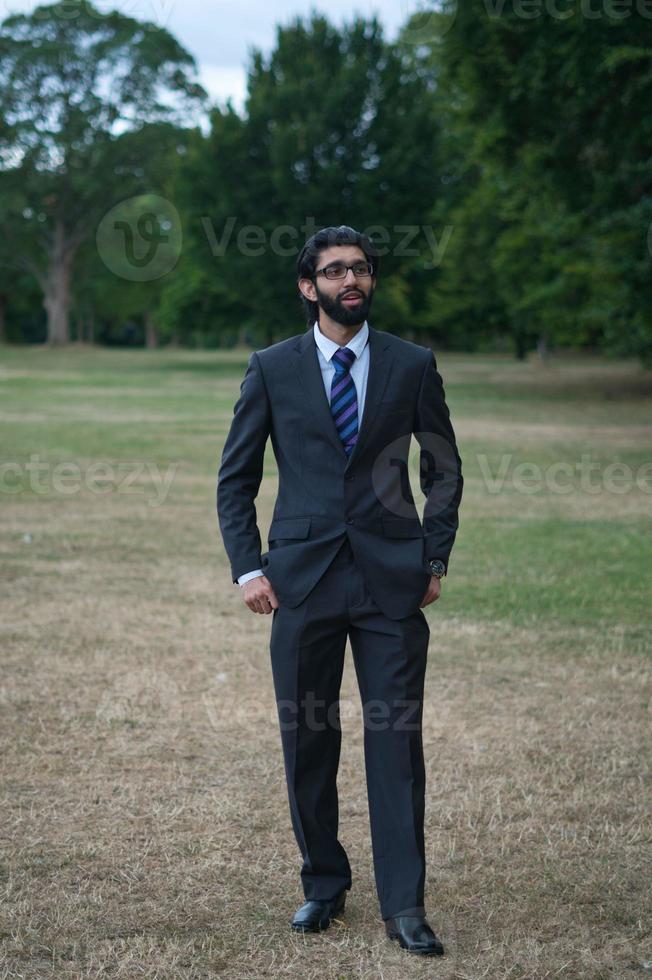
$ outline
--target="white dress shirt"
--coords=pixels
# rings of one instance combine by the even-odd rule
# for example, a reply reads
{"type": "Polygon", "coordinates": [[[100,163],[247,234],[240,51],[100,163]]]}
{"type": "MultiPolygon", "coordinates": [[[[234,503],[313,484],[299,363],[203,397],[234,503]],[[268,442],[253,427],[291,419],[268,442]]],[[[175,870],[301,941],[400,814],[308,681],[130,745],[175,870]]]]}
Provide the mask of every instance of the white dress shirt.
{"type": "MultiPolygon", "coordinates": [[[[350,375],[356,388],[358,407],[358,424],[361,424],[367,385],[369,366],[368,323],[366,320],[362,327],[356,334],[345,346],[351,349],[357,356],[350,369],[350,375]]],[[[333,355],[341,346],[324,335],[319,328],[318,321],[314,321],[313,330],[327,400],[330,405],[330,394],[333,378],[336,372],[332,359],[333,355]]],[[[238,583],[241,587],[252,578],[264,574],[260,568],[238,576],[238,583]]]]}

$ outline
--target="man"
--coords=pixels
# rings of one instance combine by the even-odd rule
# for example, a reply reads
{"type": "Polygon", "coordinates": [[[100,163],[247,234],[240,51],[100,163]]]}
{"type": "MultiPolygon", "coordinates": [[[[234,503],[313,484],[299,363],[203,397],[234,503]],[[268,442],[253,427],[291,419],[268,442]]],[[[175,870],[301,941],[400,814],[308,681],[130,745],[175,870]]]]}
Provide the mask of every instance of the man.
{"type": "Polygon", "coordinates": [[[370,239],[346,226],[323,229],[307,241],[297,260],[298,285],[310,329],[251,355],[222,455],[217,488],[218,518],[234,581],[241,587],[243,600],[252,613],[273,614],[270,649],[292,825],[303,859],[301,878],[306,901],[292,919],[292,928],[303,932],[324,930],[342,909],[352,878],[347,855],[338,837],[337,774],[341,741],[339,698],[346,640],[349,636],[363,706],[365,763],[375,879],[387,935],[413,954],[442,955],[444,948],[426,920],[424,904],[425,863],[424,844],[425,772],[421,728],[425,671],[430,630],[422,608],[438,599],[457,530],[463,477],[442,383],[432,351],[370,326],[367,320],[377,282],[378,258],[370,239]],[[266,440],[272,441],[280,483],[268,536],[269,550],[262,554],[254,501],[260,488],[266,440]],[[412,432],[420,445],[420,485],[427,497],[422,527],[407,478],[409,448],[412,432]]]}

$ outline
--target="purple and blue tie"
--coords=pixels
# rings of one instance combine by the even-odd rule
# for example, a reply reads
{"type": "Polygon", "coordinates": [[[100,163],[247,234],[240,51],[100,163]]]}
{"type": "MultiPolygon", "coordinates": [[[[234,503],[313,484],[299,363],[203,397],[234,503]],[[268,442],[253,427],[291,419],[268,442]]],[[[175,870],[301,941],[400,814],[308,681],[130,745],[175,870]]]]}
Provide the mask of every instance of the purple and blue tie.
{"type": "Polygon", "coordinates": [[[348,456],[357,442],[358,432],[358,410],[357,395],[355,385],[350,375],[350,369],[356,357],[355,353],[347,347],[337,349],[333,355],[332,360],[336,372],[332,380],[330,404],[332,414],[339,435],[348,456]]]}

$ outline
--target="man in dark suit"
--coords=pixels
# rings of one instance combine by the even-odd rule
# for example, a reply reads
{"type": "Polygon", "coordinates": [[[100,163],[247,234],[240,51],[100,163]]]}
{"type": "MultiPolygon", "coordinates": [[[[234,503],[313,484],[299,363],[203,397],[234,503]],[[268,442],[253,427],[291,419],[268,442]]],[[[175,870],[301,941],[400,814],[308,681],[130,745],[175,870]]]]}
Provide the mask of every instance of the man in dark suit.
{"type": "Polygon", "coordinates": [[[338,837],[337,774],[341,742],[339,696],[347,635],[350,641],[363,708],[365,764],[375,879],[387,935],[409,952],[441,956],[444,948],[427,921],[424,905],[425,862],[424,841],[425,775],[421,728],[425,671],[430,631],[422,608],[438,599],[456,534],[463,483],[461,463],[433,351],[369,326],[367,319],[378,277],[378,254],[370,239],[346,226],[322,229],[306,243],[297,260],[298,286],[310,326],[307,331],[251,354],[218,470],[217,514],[233,577],[250,611],[273,615],[270,648],[292,825],[303,859],[301,878],[306,901],[291,920],[295,931],[320,931],[342,910],[352,877],[347,855],[338,837]],[[262,479],[265,445],[270,437],[278,468],[279,486],[268,537],[269,551],[262,553],[254,501],[262,479]],[[420,445],[419,483],[427,499],[421,524],[407,474],[412,433],[420,445]]]}

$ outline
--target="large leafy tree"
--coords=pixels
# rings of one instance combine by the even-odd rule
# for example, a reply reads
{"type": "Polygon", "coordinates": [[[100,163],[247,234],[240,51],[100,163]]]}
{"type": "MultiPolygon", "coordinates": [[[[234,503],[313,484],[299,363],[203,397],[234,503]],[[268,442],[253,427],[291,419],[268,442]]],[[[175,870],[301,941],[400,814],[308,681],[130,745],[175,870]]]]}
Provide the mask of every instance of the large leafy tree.
{"type": "Polygon", "coordinates": [[[141,138],[138,155],[129,135],[164,122],[176,123],[201,104],[207,95],[195,79],[195,61],[168,32],[151,23],[141,22],[115,11],[105,14],[88,2],[81,4],[58,3],[37,7],[32,13],[8,16],[0,27],[0,60],[4,69],[0,81],[0,188],[3,202],[0,218],[4,238],[10,243],[12,264],[29,271],[40,285],[47,314],[48,338],[51,343],[66,343],[69,338],[69,316],[75,257],[83,243],[91,241],[102,216],[120,199],[153,189],[149,161],[158,166],[160,148],[153,139],[141,138]]]}
{"type": "MultiPolygon", "coordinates": [[[[487,212],[474,210],[478,200],[494,200],[492,243],[483,256],[518,351],[542,334],[561,343],[589,344],[652,362],[652,253],[648,239],[652,216],[652,111],[652,48],[642,40],[650,35],[650,22],[637,7],[623,13],[605,4],[588,16],[577,5],[526,12],[507,2],[493,9],[480,0],[459,0],[451,17],[452,0],[445,0],[440,15],[433,14],[421,37],[449,94],[447,131],[463,134],[466,147],[463,189],[455,219],[461,230],[487,224],[487,212]],[[447,15],[445,32],[438,27],[447,15]]],[[[462,302],[459,262],[441,285],[462,302]]],[[[466,241],[474,270],[462,263],[473,290],[478,256],[469,237],[466,241]]]]}
{"type": "Polygon", "coordinates": [[[438,128],[426,83],[398,48],[385,40],[378,19],[355,18],[340,30],[318,14],[278,28],[276,46],[268,56],[254,50],[248,70],[248,94],[243,119],[230,108],[214,110],[209,138],[198,142],[182,167],[178,195],[188,239],[182,260],[186,278],[202,285],[202,296],[194,298],[175,276],[166,287],[165,305],[171,326],[194,331],[199,311],[206,330],[229,337],[236,322],[268,341],[297,330],[302,315],[294,280],[294,260],[307,235],[321,226],[345,224],[372,230],[382,250],[382,286],[375,300],[374,317],[392,330],[410,331],[418,304],[425,299],[416,282],[429,255],[427,242],[417,234],[403,255],[404,225],[419,231],[439,180],[438,128]],[[260,247],[255,246],[256,233],[241,234],[248,225],[259,230],[260,247]]]}
{"type": "Polygon", "coordinates": [[[144,169],[148,187],[136,196],[125,200],[122,192],[118,205],[103,216],[97,235],[83,242],[77,255],[73,285],[73,316],[77,322],[77,338],[119,343],[129,336],[137,343],[145,342],[146,346],[156,346],[165,333],[160,328],[160,302],[167,280],[177,275],[178,263],[183,254],[180,219],[174,204],[173,186],[177,169],[196,133],[163,122],[149,124],[119,137],[122,172],[133,172],[135,185],[139,183],[138,172],[144,169]],[[166,248],[174,249],[169,262],[166,248]],[[159,237],[170,244],[157,244],[159,237]],[[149,252],[152,261],[146,261],[149,252]]]}

